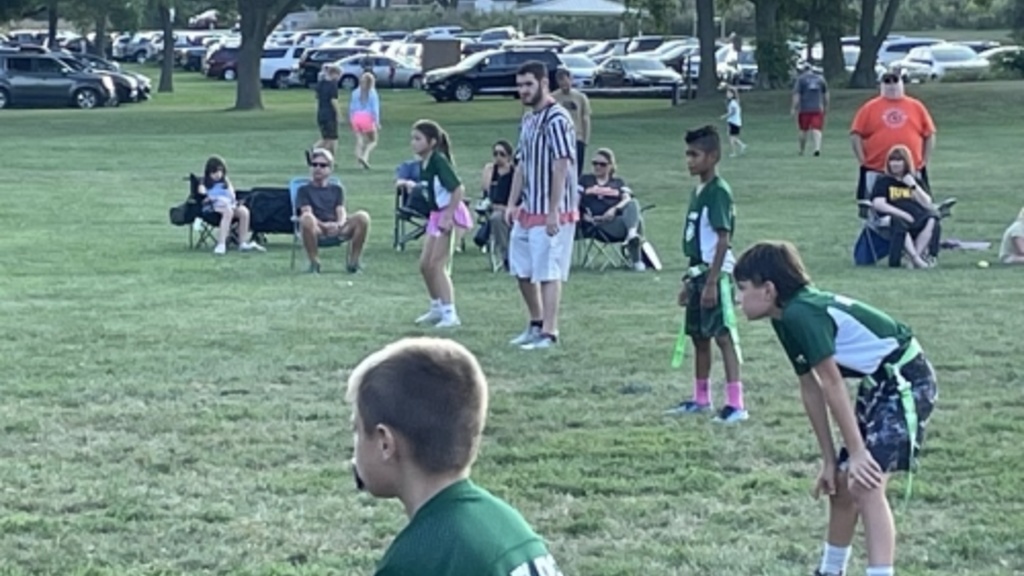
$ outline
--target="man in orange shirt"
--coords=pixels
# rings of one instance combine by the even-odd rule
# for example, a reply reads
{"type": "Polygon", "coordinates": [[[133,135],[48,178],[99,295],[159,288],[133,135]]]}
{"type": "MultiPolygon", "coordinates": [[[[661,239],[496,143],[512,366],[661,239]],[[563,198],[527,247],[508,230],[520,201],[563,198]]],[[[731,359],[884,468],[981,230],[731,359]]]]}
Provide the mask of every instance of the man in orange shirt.
{"type": "Polygon", "coordinates": [[[883,74],[880,95],[866,102],[857,112],[851,126],[851,140],[854,153],[860,165],[860,175],[857,193],[857,200],[869,199],[877,174],[884,172],[889,150],[896,145],[906,146],[911,153],[914,166],[919,167],[917,179],[926,190],[930,190],[927,169],[935,144],[935,125],[926,107],[920,101],[905,94],[901,76],[898,71],[883,74]]]}

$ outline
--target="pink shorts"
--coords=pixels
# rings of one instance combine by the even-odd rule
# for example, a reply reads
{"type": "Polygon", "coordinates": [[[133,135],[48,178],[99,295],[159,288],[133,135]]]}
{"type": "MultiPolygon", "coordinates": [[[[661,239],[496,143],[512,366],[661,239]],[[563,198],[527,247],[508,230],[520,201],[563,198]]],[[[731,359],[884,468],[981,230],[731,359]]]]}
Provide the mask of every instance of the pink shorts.
{"type": "MultiPolygon", "coordinates": [[[[468,208],[464,203],[460,202],[458,207],[455,212],[453,220],[456,227],[466,230],[472,228],[473,224],[472,216],[468,208]]],[[[443,235],[440,228],[440,224],[442,217],[442,211],[432,211],[429,216],[426,232],[429,236],[436,237],[443,235]]]]}
{"type": "Polygon", "coordinates": [[[350,124],[353,130],[358,133],[367,133],[375,131],[376,127],[371,113],[364,111],[360,111],[353,114],[350,119],[350,124]]]}

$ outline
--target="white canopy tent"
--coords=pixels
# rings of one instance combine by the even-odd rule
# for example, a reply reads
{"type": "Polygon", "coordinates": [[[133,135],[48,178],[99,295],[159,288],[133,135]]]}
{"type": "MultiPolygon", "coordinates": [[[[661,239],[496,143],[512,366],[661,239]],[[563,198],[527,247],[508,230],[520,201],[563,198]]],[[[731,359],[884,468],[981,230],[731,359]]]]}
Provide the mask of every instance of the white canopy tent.
{"type": "Polygon", "coordinates": [[[627,8],[624,4],[610,0],[548,0],[541,3],[533,4],[514,9],[514,13],[521,18],[537,18],[535,25],[535,34],[540,32],[539,18],[546,16],[584,17],[606,17],[620,18],[627,16],[639,18],[643,14],[641,10],[627,8]]]}

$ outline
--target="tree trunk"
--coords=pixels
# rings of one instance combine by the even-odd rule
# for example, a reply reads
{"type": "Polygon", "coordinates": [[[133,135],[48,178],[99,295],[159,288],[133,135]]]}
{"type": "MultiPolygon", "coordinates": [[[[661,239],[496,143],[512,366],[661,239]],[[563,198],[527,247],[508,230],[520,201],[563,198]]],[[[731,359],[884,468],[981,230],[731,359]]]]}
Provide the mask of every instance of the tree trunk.
{"type": "Polygon", "coordinates": [[[107,31],[107,20],[105,14],[96,18],[94,32],[95,30],[95,39],[93,43],[92,50],[93,54],[101,58],[107,58],[106,51],[108,42],[107,31]]]}
{"type": "Polygon", "coordinates": [[[788,47],[783,41],[780,45],[777,18],[780,6],[780,0],[757,0],[755,12],[756,57],[758,67],[757,82],[758,88],[769,89],[777,87],[780,82],[778,75],[779,64],[777,61],[779,57],[778,50],[786,50],[788,59],[788,47]]]}
{"type": "Polygon", "coordinates": [[[173,85],[174,51],[175,46],[173,28],[173,23],[169,5],[159,4],[158,9],[163,37],[163,44],[161,64],[161,71],[158,89],[158,93],[173,93],[173,85]]]}
{"type": "Polygon", "coordinates": [[[260,68],[260,61],[262,54],[262,47],[265,42],[267,31],[268,10],[262,3],[240,0],[238,6],[241,19],[241,44],[238,59],[235,110],[242,110],[263,109],[261,89],[260,68]]]}
{"type": "Polygon", "coordinates": [[[860,19],[860,30],[861,48],[856,67],[850,79],[850,88],[874,88],[877,83],[875,64],[880,46],[891,30],[901,0],[888,0],[882,23],[876,33],[875,28],[875,11],[877,7],[878,0],[862,0],[862,5],[860,19]]]}
{"type": "Polygon", "coordinates": [[[717,64],[715,56],[716,50],[715,46],[716,34],[714,18],[714,0],[696,0],[696,7],[698,23],[697,30],[700,46],[700,66],[697,91],[699,96],[714,96],[717,89],[717,64]]]}
{"type": "Polygon", "coordinates": [[[47,10],[48,16],[48,47],[52,50],[60,49],[57,43],[58,23],[59,16],[58,9],[58,4],[57,0],[50,0],[47,10]]]}
{"type": "Polygon", "coordinates": [[[837,26],[830,26],[821,30],[822,44],[822,65],[825,78],[830,81],[845,77],[846,73],[846,66],[845,59],[842,48],[841,35],[841,28],[837,26]]]}

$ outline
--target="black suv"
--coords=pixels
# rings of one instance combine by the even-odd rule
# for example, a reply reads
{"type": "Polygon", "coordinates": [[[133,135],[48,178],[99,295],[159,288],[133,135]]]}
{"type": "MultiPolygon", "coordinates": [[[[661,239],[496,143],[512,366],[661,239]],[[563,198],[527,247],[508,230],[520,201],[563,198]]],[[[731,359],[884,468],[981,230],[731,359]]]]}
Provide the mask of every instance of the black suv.
{"type": "Polygon", "coordinates": [[[76,71],[49,54],[6,49],[0,49],[0,109],[13,105],[43,105],[74,106],[85,109],[108,105],[116,99],[114,81],[108,76],[85,71],[76,71]]]}
{"type": "Polygon", "coordinates": [[[542,62],[548,67],[550,86],[556,86],[555,72],[563,64],[555,52],[544,49],[500,49],[474,53],[453,66],[431,70],[424,75],[423,89],[429,93],[439,102],[454,100],[464,102],[471,101],[476,94],[513,96],[517,94],[515,79],[516,71],[523,63],[534,60],[542,62]]]}

